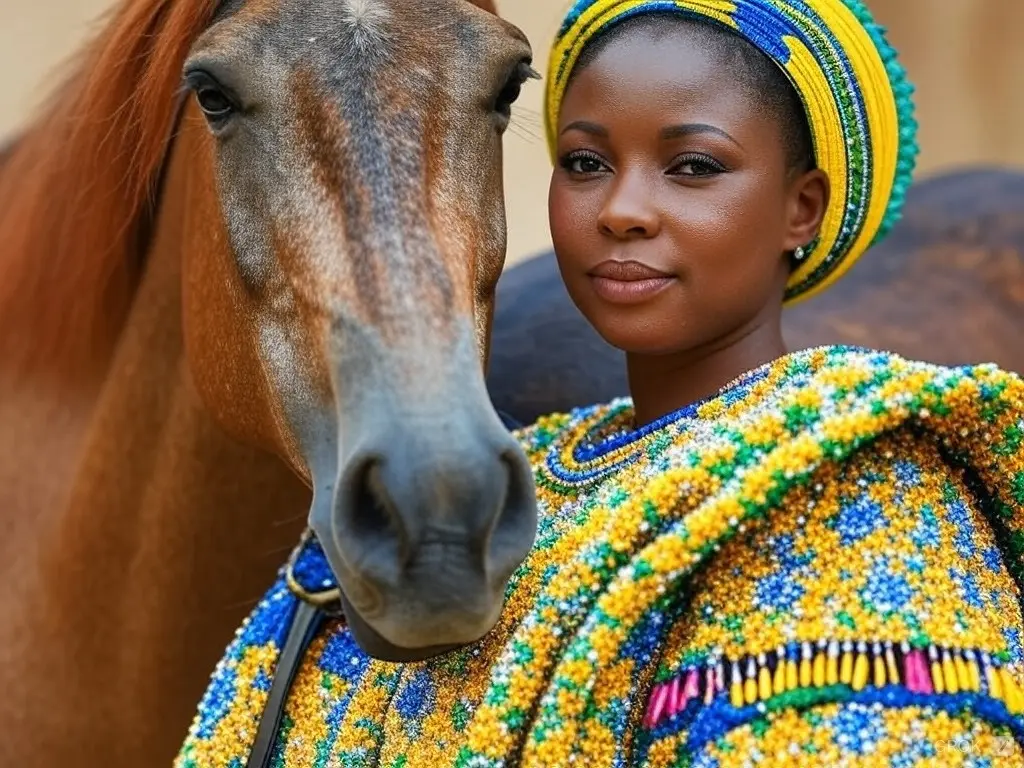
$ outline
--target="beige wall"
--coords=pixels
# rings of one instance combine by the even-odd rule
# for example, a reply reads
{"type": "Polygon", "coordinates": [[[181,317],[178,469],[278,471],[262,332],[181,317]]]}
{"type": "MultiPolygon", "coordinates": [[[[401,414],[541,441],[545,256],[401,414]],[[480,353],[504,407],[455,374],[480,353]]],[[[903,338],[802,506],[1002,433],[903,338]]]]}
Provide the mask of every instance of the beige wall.
{"type": "MultiPolygon", "coordinates": [[[[1024,4],[1018,0],[868,0],[878,19],[891,29],[891,39],[901,52],[912,79],[917,83],[922,151],[920,170],[925,173],[952,165],[982,162],[1024,165],[1024,55],[1024,46],[1019,46],[1019,30],[1024,29],[1024,4]]],[[[112,0],[0,0],[0,124],[0,138],[14,131],[46,89],[54,66],[80,43],[95,18],[112,0]]],[[[530,83],[519,105],[507,143],[507,188],[510,234],[509,263],[548,246],[545,200],[549,168],[542,135],[540,83],[530,83]]],[[[545,52],[569,0],[502,0],[502,13],[525,30],[533,43],[539,70],[543,71],[545,52]]]]}

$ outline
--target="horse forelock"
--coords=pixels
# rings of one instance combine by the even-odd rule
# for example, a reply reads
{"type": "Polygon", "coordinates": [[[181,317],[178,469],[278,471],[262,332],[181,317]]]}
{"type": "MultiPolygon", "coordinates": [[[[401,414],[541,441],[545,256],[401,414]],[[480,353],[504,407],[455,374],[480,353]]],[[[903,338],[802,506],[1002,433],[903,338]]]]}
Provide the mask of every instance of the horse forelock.
{"type": "Polygon", "coordinates": [[[385,37],[387,33],[387,24],[391,17],[391,11],[387,6],[375,0],[342,0],[341,7],[341,18],[350,31],[354,43],[358,49],[365,49],[380,43],[385,37]]]}

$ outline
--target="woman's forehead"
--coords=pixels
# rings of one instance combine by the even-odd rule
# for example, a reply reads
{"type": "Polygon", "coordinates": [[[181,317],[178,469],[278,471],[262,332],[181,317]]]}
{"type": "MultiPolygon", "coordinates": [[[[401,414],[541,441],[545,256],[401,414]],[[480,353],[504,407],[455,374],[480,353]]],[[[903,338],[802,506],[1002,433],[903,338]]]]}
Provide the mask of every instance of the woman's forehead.
{"type": "MultiPolygon", "coordinates": [[[[734,55],[721,39],[710,36],[696,24],[672,24],[662,28],[630,27],[612,28],[591,44],[596,46],[593,54],[582,56],[573,71],[566,94],[583,74],[590,75],[585,79],[598,82],[604,87],[614,87],[622,82],[649,92],[661,90],[676,91],[683,90],[695,92],[716,87],[741,87],[745,85],[746,68],[741,57],[734,55]]],[[[742,46],[745,41],[737,40],[742,46]]]]}
{"type": "Polygon", "coordinates": [[[572,77],[561,106],[559,122],[564,125],[567,119],[578,119],[578,112],[633,113],[638,109],[644,112],[684,113],[699,112],[710,113],[730,122],[759,116],[763,113],[737,69],[723,66],[721,54],[714,48],[681,37],[659,36],[645,40],[624,35],[611,40],[572,77]]]}

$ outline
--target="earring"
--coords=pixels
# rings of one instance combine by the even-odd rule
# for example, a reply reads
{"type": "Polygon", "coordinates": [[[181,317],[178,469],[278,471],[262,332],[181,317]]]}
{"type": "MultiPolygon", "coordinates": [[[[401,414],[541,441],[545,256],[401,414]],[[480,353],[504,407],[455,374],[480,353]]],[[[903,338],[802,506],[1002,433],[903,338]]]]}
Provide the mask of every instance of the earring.
{"type": "Polygon", "coordinates": [[[805,251],[803,246],[799,246],[794,249],[793,254],[794,260],[798,261],[802,261],[805,257],[805,251]]]}

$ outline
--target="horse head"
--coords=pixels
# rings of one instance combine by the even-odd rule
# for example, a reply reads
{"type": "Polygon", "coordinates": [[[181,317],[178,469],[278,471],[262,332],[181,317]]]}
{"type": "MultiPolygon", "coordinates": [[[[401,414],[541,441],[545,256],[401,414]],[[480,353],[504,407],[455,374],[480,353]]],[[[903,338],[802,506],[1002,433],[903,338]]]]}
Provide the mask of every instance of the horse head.
{"type": "Polygon", "coordinates": [[[179,131],[193,135],[192,152],[203,161],[190,174],[190,207],[184,234],[184,319],[187,359],[202,398],[226,430],[278,453],[313,489],[310,523],[339,581],[343,609],[356,639],[370,654],[390,660],[420,658],[479,639],[497,622],[508,580],[532,545],[537,527],[532,470],[490,403],[484,378],[495,287],[503,265],[506,241],[502,171],[502,138],[521,87],[531,76],[529,44],[519,30],[493,13],[491,4],[452,0],[289,0],[228,2],[191,47],[182,73],[190,93],[179,131]]]}

